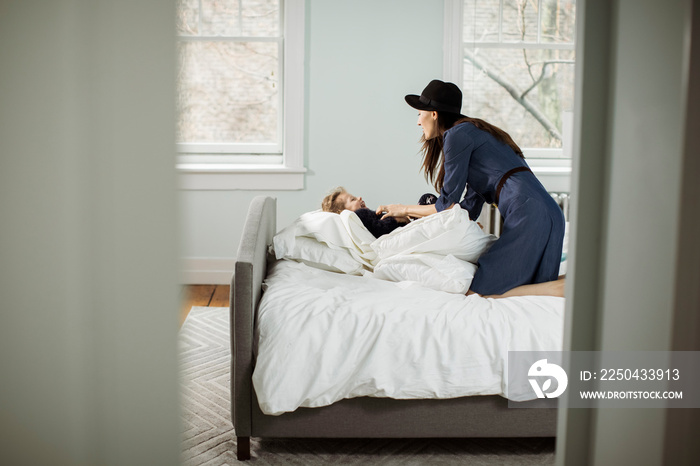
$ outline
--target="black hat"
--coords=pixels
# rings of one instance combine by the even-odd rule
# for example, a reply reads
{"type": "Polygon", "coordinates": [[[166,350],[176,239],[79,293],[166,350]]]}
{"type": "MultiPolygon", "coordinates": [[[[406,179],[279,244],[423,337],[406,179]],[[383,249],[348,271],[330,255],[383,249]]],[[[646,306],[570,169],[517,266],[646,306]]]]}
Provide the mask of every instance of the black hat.
{"type": "Polygon", "coordinates": [[[420,96],[416,95],[406,95],[404,100],[412,107],[421,110],[432,110],[459,114],[461,109],[462,101],[462,92],[455,84],[438,80],[432,80],[425,88],[420,96]]]}

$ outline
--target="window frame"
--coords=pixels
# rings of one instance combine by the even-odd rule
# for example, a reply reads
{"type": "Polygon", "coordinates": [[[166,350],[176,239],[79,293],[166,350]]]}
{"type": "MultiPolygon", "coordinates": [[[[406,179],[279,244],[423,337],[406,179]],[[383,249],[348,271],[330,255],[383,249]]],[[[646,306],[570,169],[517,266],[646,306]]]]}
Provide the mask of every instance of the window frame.
{"type": "Polygon", "coordinates": [[[305,98],[304,83],[305,28],[306,0],[280,0],[283,18],[282,23],[280,82],[283,89],[282,109],[280,113],[281,135],[281,155],[277,144],[240,144],[233,154],[225,146],[218,144],[179,144],[176,167],[180,180],[180,188],[184,190],[296,190],[303,189],[306,170],[304,166],[304,104],[305,98]],[[188,153],[186,149],[202,149],[208,147],[211,151],[196,154],[188,153]]]}
{"type": "MultiPolygon", "coordinates": [[[[461,89],[464,83],[463,72],[464,49],[467,45],[463,41],[464,19],[464,0],[444,0],[443,49],[443,80],[458,83],[461,89]]],[[[571,134],[561,148],[521,148],[531,168],[548,190],[566,192],[570,191],[570,184],[572,161],[571,134]]],[[[505,47],[518,46],[529,47],[529,43],[505,43],[505,47]]]]}

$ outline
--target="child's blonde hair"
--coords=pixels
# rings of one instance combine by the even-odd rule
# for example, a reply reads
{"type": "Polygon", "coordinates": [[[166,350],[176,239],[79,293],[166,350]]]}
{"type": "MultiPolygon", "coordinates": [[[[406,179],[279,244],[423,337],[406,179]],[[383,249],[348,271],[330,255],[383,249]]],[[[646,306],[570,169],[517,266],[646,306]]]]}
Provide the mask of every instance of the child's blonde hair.
{"type": "Polygon", "coordinates": [[[342,187],[337,187],[332,190],[329,194],[325,196],[322,202],[322,210],[327,212],[340,213],[344,210],[344,205],[337,199],[340,195],[348,192],[342,187]]]}

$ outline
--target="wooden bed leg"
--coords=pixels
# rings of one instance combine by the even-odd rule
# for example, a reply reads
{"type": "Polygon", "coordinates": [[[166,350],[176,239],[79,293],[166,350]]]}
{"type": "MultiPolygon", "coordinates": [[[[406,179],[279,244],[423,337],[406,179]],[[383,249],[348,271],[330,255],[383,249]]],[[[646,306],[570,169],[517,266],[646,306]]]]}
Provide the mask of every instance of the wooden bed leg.
{"type": "Polygon", "coordinates": [[[250,437],[237,437],[237,459],[240,461],[245,461],[250,459],[250,437]]]}

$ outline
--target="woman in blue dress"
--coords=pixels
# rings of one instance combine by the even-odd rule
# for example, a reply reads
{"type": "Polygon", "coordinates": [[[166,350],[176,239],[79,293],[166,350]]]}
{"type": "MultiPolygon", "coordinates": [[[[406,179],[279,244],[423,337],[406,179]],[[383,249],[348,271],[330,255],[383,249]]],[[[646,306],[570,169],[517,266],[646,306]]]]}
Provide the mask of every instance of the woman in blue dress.
{"type": "Polygon", "coordinates": [[[396,204],[379,206],[377,213],[383,212],[385,217],[422,217],[451,208],[456,204],[468,211],[473,221],[479,216],[484,202],[497,205],[504,220],[501,236],[479,260],[479,265],[468,294],[496,297],[532,295],[564,296],[564,279],[558,279],[565,225],[562,211],[529,168],[520,149],[506,132],[482,120],[461,115],[462,93],[456,85],[433,79],[420,95],[407,95],[405,99],[410,106],[419,110],[418,124],[423,130],[423,171],[441,195],[434,205],[408,205],[396,204]]]}

